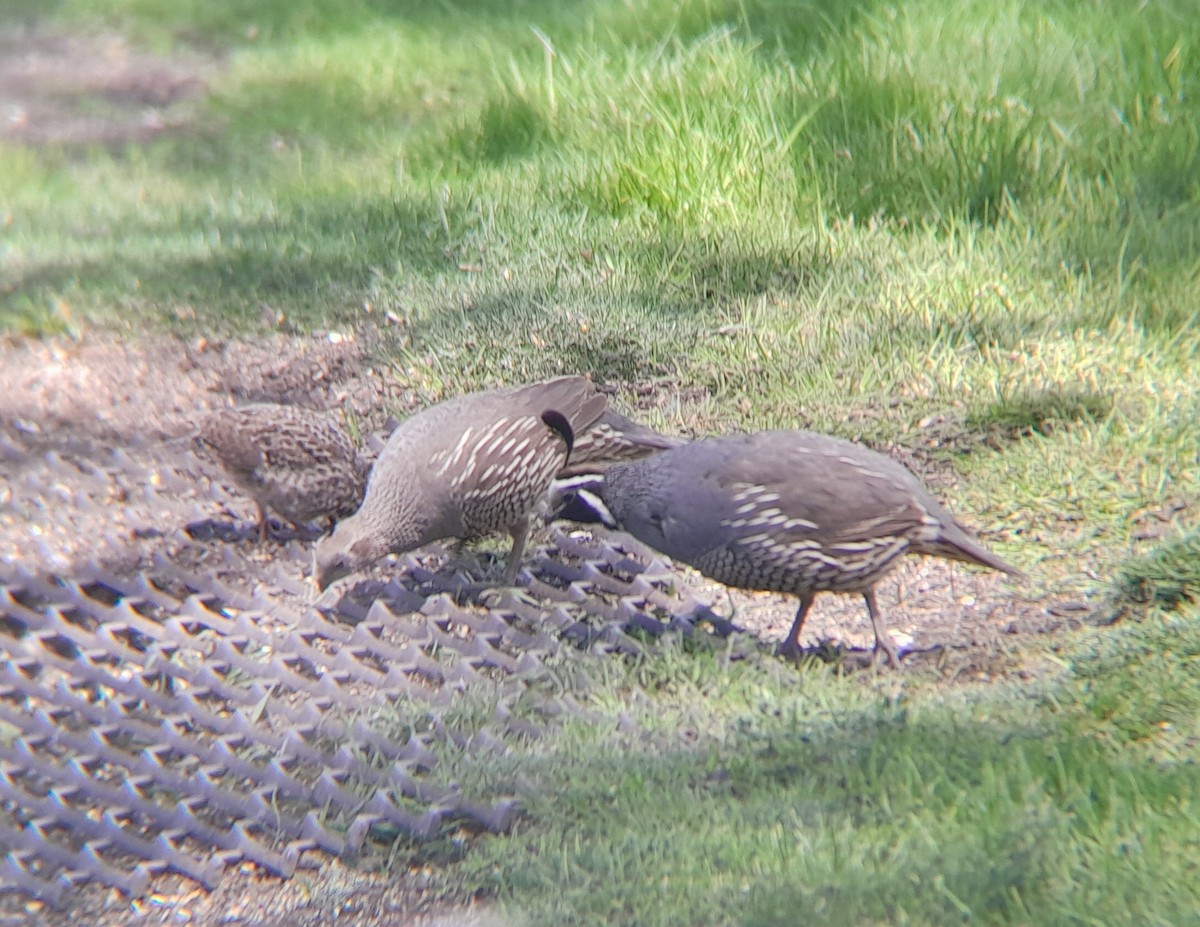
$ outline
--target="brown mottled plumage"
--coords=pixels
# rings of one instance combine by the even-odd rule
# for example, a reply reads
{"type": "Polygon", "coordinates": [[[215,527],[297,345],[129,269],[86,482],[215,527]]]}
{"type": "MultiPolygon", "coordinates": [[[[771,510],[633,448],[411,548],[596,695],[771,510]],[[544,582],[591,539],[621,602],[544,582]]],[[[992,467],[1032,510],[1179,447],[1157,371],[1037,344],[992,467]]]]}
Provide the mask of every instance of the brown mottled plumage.
{"type": "Polygon", "coordinates": [[[800,605],[783,650],[796,652],[804,618],[817,592],[862,593],[876,633],[876,657],[882,649],[896,667],[900,663],[875,598],[875,585],[909,553],[944,557],[1019,575],[1019,571],[988,551],[930,494],[914,474],[888,457],[848,441],[805,431],[777,431],[702,440],[635,462],[615,465],[596,475],[576,465],[550,488],[550,506],[556,517],[601,524],[624,531],[672,558],[691,565],[710,578],[734,587],[797,594],[800,605]]]}
{"type": "Polygon", "coordinates": [[[258,508],[260,540],[266,539],[268,509],[298,526],[320,519],[328,519],[331,523],[354,512],[363,499],[370,464],[360,456],[350,438],[330,416],[294,407],[263,403],[219,410],[209,415],[201,425],[199,438],[214,454],[238,484],[253,498],[258,508]]]}
{"type": "Polygon", "coordinates": [[[401,553],[445,538],[474,538],[507,531],[514,538],[505,577],[508,583],[515,581],[529,526],[529,516],[568,457],[597,464],[645,455],[681,443],[633,422],[609,408],[607,399],[585,377],[562,377],[528,385],[469,394],[432,406],[401,423],[393,432],[372,471],[362,507],[317,545],[315,580],[322,590],[339,577],[361,570],[388,553],[401,553]]]}

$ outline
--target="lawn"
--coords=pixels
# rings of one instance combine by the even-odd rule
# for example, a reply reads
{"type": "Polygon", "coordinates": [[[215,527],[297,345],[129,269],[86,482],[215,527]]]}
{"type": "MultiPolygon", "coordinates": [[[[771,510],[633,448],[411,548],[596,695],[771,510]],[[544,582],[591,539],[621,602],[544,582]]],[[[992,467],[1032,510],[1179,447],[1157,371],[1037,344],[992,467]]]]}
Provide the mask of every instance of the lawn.
{"type": "MultiPolygon", "coordinates": [[[[0,333],[73,338],[101,328],[129,336],[254,337],[267,332],[378,331],[380,360],[430,398],[572,370],[618,386],[647,385],[667,396],[648,423],[684,434],[798,426],[923,452],[954,477],[950,501],[1000,554],[1032,574],[1024,598],[1074,598],[1089,609],[1075,631],[1020,638],[1016,663],[1034,671],[947,685],[934,670],[874,676],[669,643],[646,658],[591,668],[578,693],[594,723],[565,723],[551,742],[513,742],[501,761],[457,757],[465,783],[518,783],[530,812],[513,832],[446,851],[403,847],[397,858],[439,861],[435,878],[449,899],[484,895],[509,919],[539,924],[930,924],[1199,923],[1200,608],[1200,373],[1200,24],[1192,0],[896,3],[805,0],[395,0],[193,3],[170,0],[0,0],[8,47],[56,34],[123,36],[123,47],[198,75],[206,89],[169,103],[162,131],[27,140],[11,127],[0,135],[0,333]]],[[[130,99],[92,88],[61,107],[64,124],[124,115],[130,99]]]]}

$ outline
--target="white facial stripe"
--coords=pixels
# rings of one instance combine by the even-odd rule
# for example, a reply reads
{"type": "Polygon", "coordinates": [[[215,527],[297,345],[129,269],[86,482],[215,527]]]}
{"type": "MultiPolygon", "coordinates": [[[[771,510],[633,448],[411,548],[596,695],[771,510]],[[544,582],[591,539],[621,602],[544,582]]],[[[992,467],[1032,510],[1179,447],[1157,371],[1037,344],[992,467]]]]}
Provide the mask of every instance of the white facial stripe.
{"type": "Polygon", "coordinates": [[[599,474],[584,474],[575,476],[553,480],[551,487],[552,492],[558,493],[573,489],[593,489],[603,485],[604,481],[603,476],[599,474]]]}
{"type": "Polygon", "coordinates": [[[617,528],[616,520],[609,509],[598,495],[587,489],[579,489],[578,494],[579,498],[598,516],[602,524],[610,528],[617,528]]]}

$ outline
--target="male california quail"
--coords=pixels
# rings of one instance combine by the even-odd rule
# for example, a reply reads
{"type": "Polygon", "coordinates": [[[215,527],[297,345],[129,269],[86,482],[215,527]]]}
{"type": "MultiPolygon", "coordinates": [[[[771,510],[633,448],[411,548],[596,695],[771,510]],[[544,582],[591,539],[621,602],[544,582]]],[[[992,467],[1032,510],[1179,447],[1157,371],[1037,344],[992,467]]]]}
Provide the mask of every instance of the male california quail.
{"type": "Polygon", "coordinates": [[[595,465],[649,454],[682,443],[633,422],[609,408],[607,398],[583,377],[569,376],[522,386],[468,394],[433,406],[403,421],[393,432],[374,467],[361,508],[316,546],[315,580],[322,591],[335,579],[361,570],[388,553],[401,553],[444,538],[472,539],[504,531],[514,540],[505,575],[506,584],[514,583],[529,528],[529,515],[543,498],[552,478],[570,459],[595,465]]]}
{"type": "Polygon", "coordinates": [[[805,431],[774,431],[702,440],[635,462],[616,465],[599,474],[574,465],[551,487],[550,506],[553,517],[600,524],[626,532],[675,560],[690,564],[709,577],[730,586],[797,594],[800,605],[782,652],[796,653],[803,622],[817,592],[862,593],[875,631],[875,658],[883,649],[895,667],[900,663],[876,600],[875,585],[908,553],[931,555],[986,566],[1019,577],[1019,571],[988,551],[929,493],[915,475],[891,459],[852,442],[805,431]]]}
{"type": "Polygon", "coordinates": [[[333,521],[353,513],[362,501],[370,467],[341,427],[327,415],[294,407],[263,403],[214,411],[201,423],[199,441],[210,449],[236,482],[252,496],[257,506],[260,541],[266,539],[268,508],[299,527],[318,518],[333,521]]]}

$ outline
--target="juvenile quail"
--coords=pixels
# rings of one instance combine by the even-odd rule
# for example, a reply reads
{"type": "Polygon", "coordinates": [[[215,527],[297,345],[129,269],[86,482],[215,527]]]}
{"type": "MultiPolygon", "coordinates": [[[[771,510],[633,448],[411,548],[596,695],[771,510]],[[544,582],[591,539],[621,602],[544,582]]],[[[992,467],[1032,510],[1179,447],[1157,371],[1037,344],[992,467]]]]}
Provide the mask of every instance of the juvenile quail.
{"type": "Polygon", "coordinates": [[[988,551],[930,494],[914,474],[890,458],[848,441],[805,431],[774,431],[702,440],[635,462],[615,465],[599,474],[574,466],[550,488],[551,517],[603,524],[626,532],[675,560],[690,564],[706,576],[733,587],[798,594],[800,606],[781,652],[796,653],[804,620],[816,594],[824,591],[863,594],[875,631],[875,659],[882,649],[897,668],[900,662],[876,600],[875,586],[908,553],[931,555],[981,565],[1019,577],[1019,571],[988,551]]]}
{"type": "Polygon", "coordinates": [[[514,583],[529,530],[529,516],[568,457],[600,467],[606,462],[639,457],[682,443],[636,424],[610,408],[606,397],[584,377],[563,377],[523,386],[468,394],[433,406],[403,421],[390,437],[374,467],[361,508],[316,546],[315,578],[320,590],[341,577],[363,569],[388,553],[400,553],[446,538],[471,539],[505,531],[514,539],[504,581],[514,583]]]}
{"type": "Polygon", "coordinates": [[[266,538],[268,509],[299,526],[320,519],[335,521],[354,512],[362,501],[370,467],[344,431],[330,416],[295,407],[263,403],[219,410],[210,414],[202,423],[198,437],[257,504],[260,541],[266,538]]]}

